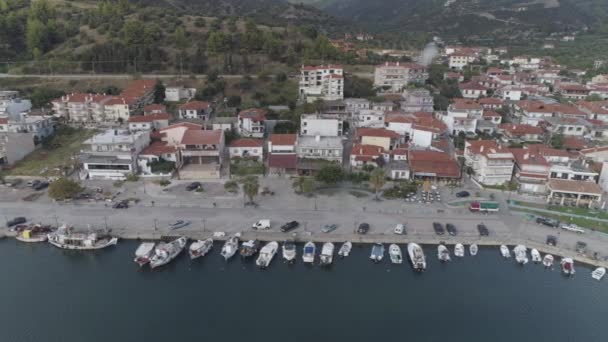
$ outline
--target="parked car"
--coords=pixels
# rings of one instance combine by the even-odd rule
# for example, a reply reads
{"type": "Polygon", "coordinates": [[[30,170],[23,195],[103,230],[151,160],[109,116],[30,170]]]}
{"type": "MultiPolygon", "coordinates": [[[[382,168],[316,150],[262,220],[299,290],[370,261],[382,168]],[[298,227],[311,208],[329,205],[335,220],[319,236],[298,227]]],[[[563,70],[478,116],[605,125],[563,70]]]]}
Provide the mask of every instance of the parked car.
{"type": "Polygon", "coordinates": [[[436,234],[439,235],[443,235],[445,234],[445,230],[442,224],[437,222],[433,222],[433,228],[436,234]]]}
{"type": "Polygon", "coordinates": [[[395,228],[394,229],[394,234],[401,235],[407,234],[406,233],[406,229],[404,224],[397,224],[395,228]]]}
{"type": "Polygon", "coordinates": [[[357,231],[358,234],[366,234],[369,230],[370,229],[370,225],[367,223],[361,223],[358,228],[357,231]]]}
{"type": "Polygon", "coordinates": [[[280,227],[281,232],[287,232],[295,229],[299,226],[299,222],[297,221],[291,221],[284,224],[280,227]]]}
{"type": "Polygon", "coordinates": [[[585,233],[585,230],[579,227],[575,224],[561,224],[560,227],[565,230],[578,233],[580,234],[585,233]]]}
{"type": "Polygon", "coordinates": [[[327,224],[322,228],[322,232],[325,233],[329,233],[337,229],[338,225],[336,224],[327,224]]]}
{"type": "Polygon", "coordinates": [[[556,228],[559,226],[559,221],[551,218],[541,217],[537,217],[536,219],[536,223],[551,227],[556,228]]]}
{"type": "Polygon", "coordinates": [[[174,230],[172,229],[177,229],[185,227],[189,225],[190,223],[190,221],[180,220],[178,220],[174,222],[170,224],[169,224],[168,228],[174,230]]]}
{"type": "Polygon", "coordinates": [[[455,236],[457,235],[457,231],[456,227],[452,224],[451,223],[447,223],[446,226],[446,230],[448,231],[449,235],[455,236]]]}
{"type": "Polygon", "coordinates": [[[558,238],[553,235],[547,235],[546,242],[546,244],[552,246],[556,246],[558,240],[556,239],[558,238]]]}
{"type": "Polygon", "coordinates": [[[270,221],[269,219],[263,219],[254,223],[252,226],[253,229],[262,230],[270,229],[271,226],[270,221]]]}
{"type": "Polygon", "coordinates": [[[44,181],[41,181],[32,186],[33,189],[37,191],[43,190],[49,186],[49,183],[44,181]]]}
{"type": "Polygon", "coordinates": [[[123,200],[116,203],[112,206],[112,208],[117,209],[126,209],[130,206],[129,205],[127,200],[123,200]]]}
{"type": "Polygon", "coordinates": [[[478,231],[480,236],[489,236],[489,229],[482,223],[483,224],[478,224],[477,227],[478,231]]]}
{"type": "Polygon", "coordinates": [[[7,221],[7,227],[11,227],[16,225],[25,223],[28,220],[24,217],[16,217],[11,220],[7,221]]]}
{"type": "Polygon", "coordinates": [[[469,195],[471,194],[467,191],[461,191],[459,192],[458,192],[454,195],[458,198],[462,198],[471,196],[469,195]]]}
{"type": "Polygon", "coordinates": [[[33,187],[42,181],[39,180],[30,180],[25,184],[30,187],[33,187]]]}
{"type": "Polygon", "coordinates": [[[198,189],[202,186],[201,182],[192,182],[186,186],[186,190],[188,191],[192,191],[198,189]]]}

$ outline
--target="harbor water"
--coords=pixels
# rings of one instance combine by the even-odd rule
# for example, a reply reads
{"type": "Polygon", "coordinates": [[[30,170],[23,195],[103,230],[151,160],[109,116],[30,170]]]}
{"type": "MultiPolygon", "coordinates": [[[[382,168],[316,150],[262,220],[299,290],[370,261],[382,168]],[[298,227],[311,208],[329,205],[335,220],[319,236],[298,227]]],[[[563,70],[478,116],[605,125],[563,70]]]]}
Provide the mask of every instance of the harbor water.
{"type": "Polygon", "coordinates": [[[577,274],[569,278],[562,275],[557,264],[551,271],[538,264],[517,265],[514,260],[500,257],[498,248],[481,248],[477,256],[453,257],[450,263],[440,264],[436,257],[436,246],[423,246],[429,266],[424,274],[414,273],[409,263],[390,265],[388,255],[380,265],[369,261],[370,245],[355,246],[347,259],[334,258],[334,264],[327,268],[305,265],[301,262],[302,246],[298,245],[298,262],[294,265],[286,265],[278,253],[268,270],[261,271],[255,267],[253,260],[243,262],[238,255],[226,264],[219,254],[221,245],[216,245],[211,254],[191,262],[185,253],[164,268],[152,271],[148,267],[141,269],[132,261],[137,241],[121,241],[116,247],[94,252],[63,251],[46,244],[24,244],[11,239],[0,240],[0,268],[3,272],[0,288],[0,322],[0,342],[43,341],[47,342],[142,341],[263,341],[268,342],[319,341],[384,341],[388,340],[435,341],[607,341],[605,321],[608,317],[608,277],[599,282],[590,277],[591,269],[577,263],[577,274]]]}

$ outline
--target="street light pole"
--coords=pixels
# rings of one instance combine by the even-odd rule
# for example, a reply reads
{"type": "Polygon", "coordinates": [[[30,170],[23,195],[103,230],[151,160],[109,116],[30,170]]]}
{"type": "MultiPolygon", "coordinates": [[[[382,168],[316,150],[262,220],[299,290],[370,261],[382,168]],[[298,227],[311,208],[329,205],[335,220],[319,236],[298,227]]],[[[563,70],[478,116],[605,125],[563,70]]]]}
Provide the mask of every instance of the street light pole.
{"type": "Polygon", "coordinates": [[[107,220],[107,216],[104,216],[104,222],[106,231],[108,228],[107,220]]]}
{"type": "Polygon", "coordinates": [[[156,233],[157,230],[157,219],[154,219],[154,229],[156,233]]]}

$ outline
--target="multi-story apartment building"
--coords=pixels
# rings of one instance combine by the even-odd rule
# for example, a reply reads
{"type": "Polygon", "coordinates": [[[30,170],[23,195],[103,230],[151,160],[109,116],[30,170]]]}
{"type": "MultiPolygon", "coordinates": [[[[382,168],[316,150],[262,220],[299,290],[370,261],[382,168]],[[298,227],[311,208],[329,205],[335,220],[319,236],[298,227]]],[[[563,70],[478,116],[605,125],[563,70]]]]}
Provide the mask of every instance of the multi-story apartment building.
{"type": "Polygon", "coordinates": [[[343,136],[343,121],[335,116],[326,114],[304,114],[301,116],[300,133],[303,136],[314,136],[318,135],[323,136],[343,136]]]}
{"type": "Polygon", "coordinates": [[[314,102],[318,99],[328,101],[339,100],[343,100],[344,82],[343,70],[341,66],[331,65],[322,65],[320,66],[302,66],[299,87],[299,92],[300,100],[304,102],[314,102]]]}
{"type": "Polygon", "coordinates": [[[322,137],[318,135],[316,136],[299,136],[297,144],[297,157],[301,159],[320,159],[337,162],[341,163],[343,158],[343,142],[341,137],[322,137]]]}
{"type": "Polygon", "coordinates": [[[402,98],[404,99],[400,102],[402,110],[407,113],[424,112],[432,112],[434,109],[434,101],[433,97],[428,90],[424,89],[407,89],[403,91],[402,98]]]}
{"type": "Polygon", "coordinates": [[[500,185],[509,182],[512,178],[514,163],[514,156],[509,150],[501,147],[494,140],[478,140],[474,141],[467,141],[465,144],[464,156],[466,165],[472,168],[474,173],[472,177],[480,183],[487,185],[500,185]]]}
{"type": "Polygon", "coordinates": [[[241,136],[248,137],[263,138],[265,133],[265,127],[266,115],[268,114],[268,110],[256,108],[251,108],[240,111],[238,115],[237,130],[241,136]]]}
{"type": "Polygon", "coordinates": [[[422,65],[414,63],[387,62],[383,64],[376,66],[375,70],[374,83],[374,87],[385,87],[393,91],[400,91],[411,83],[424,83],[428,78],[428,73],[426,67],[422,65]]]}

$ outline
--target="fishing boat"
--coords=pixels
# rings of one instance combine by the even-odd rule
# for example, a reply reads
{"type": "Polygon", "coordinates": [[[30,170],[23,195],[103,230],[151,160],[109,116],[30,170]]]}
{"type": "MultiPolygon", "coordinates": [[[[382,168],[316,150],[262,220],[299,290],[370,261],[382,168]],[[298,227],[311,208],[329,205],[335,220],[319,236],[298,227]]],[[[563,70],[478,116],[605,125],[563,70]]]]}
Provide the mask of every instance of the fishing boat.
{"type": "Polygon", "coordinates": [[[602,279],[606,272],[606,269],[602,267],[598,267],[593,271],[591,275],[593,279],[600,280],[602,279]]]}
{"type": "Polygon", "coordinates": [[[505,258],[510,258],[511,255],[510,254],[509,248],[505,245],[501,245],[500,247],[500,251],[501,255],[505,258]]]}
{"type": "Polygon", "coordinates": [[[226,261],[236,254],[237,250],[238,252],[239,241],[237,236],[232,236],[227,240],[223,246],[221,251],[221,255],[226,261]]]}
{"type": "Polygon", "coordinates": [[[291,240],[287,240],[283,243],[282,250],[282,254],[284,259],[288,262],[295,262],[297,254],[295,241],[291,240]]]}
{"type": "Polygon", "coordinates": [[[34,225],[23,230],[18,233],[15,237],[16,240],[23,242],[30,243],[45,242],[48,238],[48,234],[53,230],[48,226],[34,225]]]}
{"type": "Polygon", "coordinates": [[[249,240],[247,241],[242,243],[239,249],[239,252],[242,258],[245,259],[251,257],[256,253],[257,253],[260,247],[260,242],[257,240],[249,240]]]}
{"type": "Polygon", "coordinates": [[[401,264],[403,261],[402,252],[400,247],[396,244],[391,244],[389,247],[389,255],[390,259],[393,264],[401,264]]]}
{"type": "Polygon", "coordinates": [[[383,260],[385,250],[384,245],[380,243],[377,243],[373,245],[372,250],[370,255],[370,259],[376,263],[378,263],[383,260]]]}
{"type": "Polygon", "coordinates": [[[334,244],[330,242],[327,242],[323,244],[321,253],[320,258],[320,264],[323,265],[330,265],[333,261],[334,248],[334,244]]]}
{"type": "Polygon", "coordinates": [[[313,263],[315,259],[316,246],[314,242],[309,241],[304,245],[302,258],[304,263],[313,263]]]}
{"type": "Polygon", "coordinates": [[[478,246],[475,244],[471,244],[469,247],[469,252],[471,256],[476,256],[478,252],[478,246]]]}
{"type": "Polygon", "coordinates": [[[531,252],[531,256],[532,262],[537,263],[541,262],[542,260],[542,258],[540,252],[536,249],[532,249],[531,252]]]}
{"type": "Polygon", "coordinates": [[[528,263],[527,250],[527,248],[523,245],[517,245],[513,250],[515,256],[516,262],[520,264],[520,265],[524,265],[528,263]]]}
{"type": "Polygon", "coordinates": [[[260,251],[256,263],[257,266],[263,269],[267,268],[270,264],[276,253],[279,247],[278,242],[274,241],[267,243],[260,251]]]}
{"type": "Polygon", "coordinates": [[[454,250],[454,255],[457,257],[464,257],[465,253],[465,251],[464,246],[460,243],[459,243],[455,245],[454,250]]]}
{"type": "Polygon", "coordinates": [[[209,253],[213,246],[213,242],[214,242],[212,238],[209,238],[205,240],[198,240],[194,242],[189,246],[189,250],[188,250],[191,260],[204,256],[209,253]]]}
{"type": "Polygon", "coordinates": [[[150,260],[150,267],[153,269],[167,264],[171,261],[181,253],[185,247],[187,243],[187,237],[181,237],[168,243],[161,243],[157,245],[155,249],[154,254],[150,260]]]}
{"type": "Polygon", "coordinates": [[[443,262],[446,262],[451,260],[449,251],[447,247],[442,244],[440,244],[437,249],[438,251],[438,259],[443,262]]]}
{"type": "Polygon", "coordinates": [[[561,259],[562,272],[567,275],[571,275],[575,274],[574,263],[573,259],[568,257],[565,257],[561,259]]]}
{"type": "Polygon", "coordinates": [[[57,231],[47,235],[48,242],[59,248],[73,250],[94,250],[106,248],[117,244],[118,238],[109,236],[100,236],[96,233],[76,233],[72,232],[64,226],[57,231]]]}
{"type": "Polygon", "coordinates": [[[426,264],[425,257],[424,253],[422,249],[418,244],[414,243],[408,243],[408,252],[412,266],[415,271],[424,271],[426,268],[426,264]]]}
{"type": "Polygon", "coordinates": [[[547,267],[547,268],[552,266],[554,261],[554,257],[550,254],[546,254],[544,257],[542,262],[545,267],[547,267]]]}
{"type": "Polygon", "coordinates": [[[150,260],[154,252],[154,248],[156,244],[153,242],[142,242],[138,247],[135,252],[135,256],[134,261],[136,263],[141,267],[150,262],[150,260]]]}
{"type": "Polygon", "coordinates": [[[350,252],[352,248],[352,243],[349,241],[347,241],[343,243],[338,252],[338,255],[342,258],[349,256],[350,252]]]}

